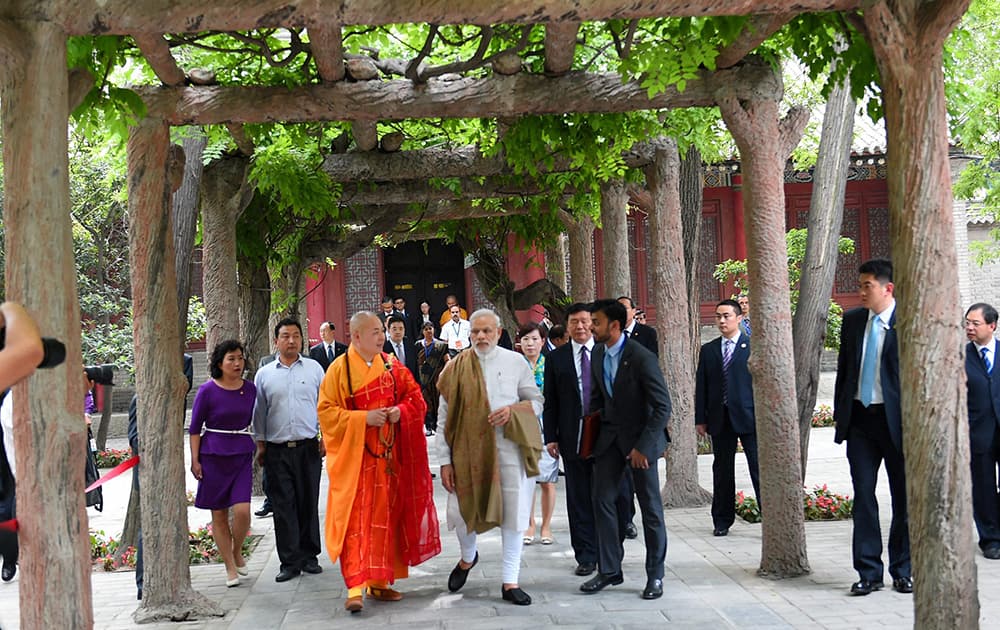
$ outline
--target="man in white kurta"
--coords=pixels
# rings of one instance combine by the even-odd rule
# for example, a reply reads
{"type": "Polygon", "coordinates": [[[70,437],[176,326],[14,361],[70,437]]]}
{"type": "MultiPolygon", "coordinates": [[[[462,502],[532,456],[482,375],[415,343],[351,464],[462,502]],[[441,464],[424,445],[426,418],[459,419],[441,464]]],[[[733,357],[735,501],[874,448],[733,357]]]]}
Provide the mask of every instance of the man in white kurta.
{"type": "MultiPolygon", "coordinates": [[[[500,320],[493,311],[485,309],[473,313],[470,319],[472,348],[482,373],[489,410],[489,415],[474,422],[488,422],[494,429],[502,506],[500,526],[503,546],[502,593],[503,599],[518,605],[529,605],[532,599],[518,586],[522,542],[521,533],[527,527],[535,481],[534,476],[527,477],[525,466],[526,439],[511,439],[511,429],[519,427],[530,430],[529,424],[520,422],[521,418],[542,412],[543,398],[535,383],[532,371],[521,355],[497,346],[500,334],[500,320]]],[[[439,429],[437,444],[443,485],[448,491],[447,521],[449,528],[456,530],[461,550],[461,559],[449,579],[449,589],[454,592],[463,587],[469,571],[478,560],[476,529],[483,531],[491,525],[469,527],[459,508],[459,496],[456,490],[456,475],[462,475],[462,468],[453,466],[453,457],[464,442],[449,443],[448,418],[448,387],[443,387],[438,415],[439,429]]],[[[463,379],[454,384],[463,402],[476,394],[481,384],[469,381],[467,372],[461,372],[463,379]]],[[[442,378],[442,385],[447,382],[457,360],[452,360],[442,378]]],[[[469,416],[463,408],[462,421],[469,422],[469,416]]],[[[537,420],[533,426],[537,430],[537,420]]]]}

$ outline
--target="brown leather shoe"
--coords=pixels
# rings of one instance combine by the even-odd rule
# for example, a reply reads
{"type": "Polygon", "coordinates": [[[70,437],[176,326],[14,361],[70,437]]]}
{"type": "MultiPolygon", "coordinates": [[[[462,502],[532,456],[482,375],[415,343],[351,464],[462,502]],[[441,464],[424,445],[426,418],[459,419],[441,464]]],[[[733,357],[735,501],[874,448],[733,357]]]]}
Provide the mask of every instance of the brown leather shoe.
{"type": "Polygon", "coordinates": [[[345,609],[352,614],[362,612],[364,605],[362,596],[348,597],[345,603],[345,609]]]}
{"type": "Polygon", "coordinates": [[[395,602],[403,599],[403,594],[391,588],[368,586],[367,589],[367,593],[369,597],[378,601],[395,602]]]}

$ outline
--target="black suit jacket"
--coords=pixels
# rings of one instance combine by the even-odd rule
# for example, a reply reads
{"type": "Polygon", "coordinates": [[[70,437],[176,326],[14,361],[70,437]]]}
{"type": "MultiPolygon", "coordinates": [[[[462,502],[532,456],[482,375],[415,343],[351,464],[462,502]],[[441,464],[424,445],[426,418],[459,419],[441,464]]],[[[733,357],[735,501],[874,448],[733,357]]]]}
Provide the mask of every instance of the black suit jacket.
{"type": "MultiPolygon", "coordinates": [[[[865,333],[870,312],[867,308],[859,307],[847,312],[843,318],[834,399],[834,416],[836,424],[835,442],[840,443],[848,437],[853,406],[859,383],[865,333]]],[[[902,440],[898,353],[898,341],[895,327],[896,319],[894,310],[885,336],[879,371],[889,433],[894,445],[902,452],[902,440]]]]}
{"type": "Polygon", "coordinates": [[[634,340],[658,357],[658,339],[656,330],[649,326],[636,322],[632,332],[629,336],[629,340],[634,340]]]}
{"type": "MultiPolygon", "coordinates": [[[[414,342],[405,336],[401,343],[404,351],[404,364],[418,384],[420,381],[418,366],[417,352],[414,342]]],[[[383,351],[388,354],[395,356],[395,349],[391,341],[387,339],[384,344],[383,351]]]]}
{"type": "Polygon", "coordinates": [[[602,410],[600,429],[593,456],[598,457],[611,448],[617,448],[624,458],[634,447],[652,462],[662,454],[669,439],[666,430],[671,410],[670,396],[659,368],[657,356],[630,338],[625,341],[612,391],[608,393],[604,380],[604,359],[606,348],[603,343],[596,343],[592,355],[593,386],[589,410],[602,410]]]}
{"type": "MultiPolygon", "coordinates": [[[[310,347],[309,353],[309,357],[318,362],[325,372],[329,366],[330,362],[327,357],[326,348],[324,342],[310,347]]],[[[334,359],[347,352],[348,347],[340,342],[334,341],[334,359]]]]}
{"type": "Polygon", "coordinates": [[[573,343],[567,343],[546,354],[543,387],[544,401],[543,422],[545,443],[558,443],[561,456],[568,458],[577,458],[580,426],[583,413],[583,406],[576,368],[573,343]]]}
{"type": "MultiPolygon", "coordinates": [[[[722,432],[725,420],[723,402],[722,382],[722,336],[701,346],[696,378],[695,424],[707,424],[709,434],[715,436],[722,432]]],[[[727,375],[727,407],[733,431],[738,434],[755,433],[755,418],[752,379],[747,367],[747,362],[750,355],[750,339],[745,333],[741,333],[734,348],[727,375]]]]}
{"type": "Polygon", "coordinates": [[[1000,372],[995,365],[991,374],[987,373],[983,360],[974,343],[970,342],[966,347],[966,359],[965,364],[968,393],[967,397],[971,450],[975,453],[985,453],[991,450],[1000,415],[1000,372]]]}

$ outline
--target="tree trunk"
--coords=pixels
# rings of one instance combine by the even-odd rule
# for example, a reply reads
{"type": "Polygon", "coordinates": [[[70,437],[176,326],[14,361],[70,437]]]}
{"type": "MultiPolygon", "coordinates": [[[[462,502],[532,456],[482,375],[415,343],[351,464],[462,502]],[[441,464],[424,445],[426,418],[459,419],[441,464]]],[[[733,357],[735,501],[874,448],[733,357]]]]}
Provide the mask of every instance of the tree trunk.
{"type": "Polygon", "coordinates": [[[271,297],[270,279],[265,260],[250,257],[238,251],[238,292],[239,296],[240,336],[246,350],[248,375],[250,379],[256,371],[260,358],[271,353],[270,342],[272,335],[268,327],[271,297]]]}
{"type": "Polygon", "coordinates": [[[204,173],[201,184],[201,195],[203,246],[203,291],[207,321],[206,346],[209,352],[221,341],[236,338],[239,332],[239,313],[233,306],[238,303],[236,264],[236,222],[249,202],[252,194],[247,181],[249,158],[241,155],[227,157],[208,166],[204,173]]]}
{"type": "Polygon", "coordinates": [[[111,407],[114,386],[110,385],[102,385],[104,400],[97,431],[95,437],[95,444],[98,451],[105,451],[108,431],[112,414],[111,407]]]}
{"type": "Polygon", "coordinates": [[[800,453],[803,483],[805,479],[812,417],[817,399],[821,359],[825,343],[828,312],[838,259],[838,244],[843,216],[844,201],[854,122],[855,99],[851,98],[849,85],[846,80],[833,89],[826,105],[808,217],[806,250],[801,269],[799,298],[793,322],[793,346],[796,359],[796,387],[800,437],[800,453]]]}
{"type": "Polygon", "coordinates": [[[145,561],[144,598],[133,619],[139,623],[157,620],[183,620],[224,614],[219,607],[191,589],[188,561],[187,514],[184,486],[183,434],[176,422],[184,416],[184,394],[187,385],[178,362],[163,359],[178,356],[182,347],[177,326],[178,311],[172,221],[170,202],[171,188],[167,176],[169,129],[162,121],[147,118],[131,131],[128,143],[129,208],[131,223],[129,243],[133,306],[136,390],[143,393],[138,400],[138,428],[140,436],[140,456],[145,464],[139,468],[141,485],[145,490],[141,495],[145,561]]]}
{"type": "Polygon", "coordinates": [[[4,215],[6,258],[5,281],[6,299],[22,302],[44,333],[58,332],[67,347],[67,362],[55,369],[43,370],[13,388],[18,517],[20,524],[20,623],[23,628],[89,629],[93,623],[86,508],[84,504],[84,454],[88,446],[82,414],[80,311],[77,299],[70,216],[67,133],[68,115],[66,36],[58,25],[48,22],[22,22],[17,25],[18,41],[11,57],[4,60],[0,116],[3,125],[4,215]]]}
{"type": "Polygon", "coordinates": [[[878,3],[865,10],[864,19],[882,76],[889,153],[888,178],[891,244],[896,263],[898,337],[900,341],[900,381],[909,524],[915,592],[915,628],[977,628],[979,620],[970,495],[969,446],[962,332],[956,324],[961,320],[950,173],[942,53],[944,41],[968,6],[969,0],[942,3],[906,2],[878,3]]]}
{"type": "Polygon", "coordinates": [[[767,99],[741,102],[724,90],[718,94],[722,115],[739,148],[746,193],[745,220],[748,249],[748,277],[754,289],[756,319],[749,368],[752,375],[760,457],[762,520],[762,547],[760,575],[775,578],[801,575],[810,572],[806,550],[797,413],[795,402],[795,366],[792,352],[791,315],[785,239],[784,165],[791,148],[801,135],[801,127],[795,135],[791,122],[805,123],[807,112],[793,110],[787,119],[778,123],[778,101],[767,99]]]}
{"type": "Polygon", "coordinates": [[[564,236],[560,234],[552,245],[545,250],[546,274],[549,280],[565,292],[567,291],[565,260],[566,249],[564,236]]]}
{"type": "Polygon", "coordinates": [[[582,217],[575,219],[567,212],[561,211],[560,216],[568,231],[568,239],[570,263],[570,283],[569,292],[575,302],[589,302],[594,300],[596,296],[596,285],[594,265],[594,223],[589,216],[582,217]]]}
{"type": "Polygon", "coordinates": [[[177,277],[178,320],[181,342],[186,341],[188,312],[188,306],[191,290],[191,261],[197,227],[199,200],[199,193],[203,171],[202,155],[207,143],[207,137],[199,129],[183,140],[183,147],[186,158],[181,186],[173,195],[172,204],[174,227],[174,243],[176,255],[175,270],[177,277]]]}
{"type": "MultiPolygon", "coordinates": [[[[304,278],[303,274],[305,266],[301,258],[282,262],[278,267],[271,269],[271,278],[272,294],[271,305],[272,309],[270,325],[271,329],[283,318],[293,318],[303,323],[303,334],[305,334],[305,326],[300,317],[300,299],[304,278]]],[[[309,348],[305,348],[306,353],[309,348]]]]}
{"type": "Polygon", "coordinates": [[[703,197],[704,169],[700,152],[695,145],[691,143],[680,166],[680,182],[681,218],[683,230],[684,258],[689,315],[689,327],[691,343],[690,364],[696,369],[701,344],[700,325],[700,280],[699,267],[701,238],[703,221],[703,197]]]}
{"type": "Polygon", "coordinates": [[[648,215],[651,249],[649,257],[652,295],[657,314],[656,327],[662,347],[659,357],[661,370],[672,375],[667,380],[672,406],[669,429],[672,440],[666,451],[666,470],[663,491],[664,505],[668,507],[693,507],[707,504],[711,496],[699,485],[697,461],[697,439],[693,421],[694,409],[695,370],[690,360],[692,354],[690,337],[673,331],[685,330],[689,324],[680,195],[679,191],[680,161],[674,139],[662,139],[662,146],[655,151],[654,164],[644,169],[651,199],[648,215]]]}
{"type": "Polygon", "coordinates": [[[627,224],[627,208],[628,194],[622,180],[612,180],[601,184],[601,214],[602,244],[604,275],[604,295],[614,298],[631,295],[630,246],[627,224]]]}

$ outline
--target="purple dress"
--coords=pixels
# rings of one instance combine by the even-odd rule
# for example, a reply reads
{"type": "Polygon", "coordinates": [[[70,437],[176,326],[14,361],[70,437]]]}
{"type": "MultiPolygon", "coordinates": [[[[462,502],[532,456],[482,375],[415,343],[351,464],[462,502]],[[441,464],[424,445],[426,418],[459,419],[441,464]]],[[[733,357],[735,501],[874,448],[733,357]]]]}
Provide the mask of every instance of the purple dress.
{"type": "Polygon", "coordinates": [[[226,390],[210,379],[200,387],[193,402],[192,417],[189,433],[193,435],[201,434],[199,460],[202,466],[203,476],[199,482],[195,503],[198,508],[214,510],[226,509],[238,503],[249,503],[252,487],[252,461],[256,443],[247,428],[251,425],[256,393],[254,383],[244,380],[242,387],[236,390],[226,390]]]}

